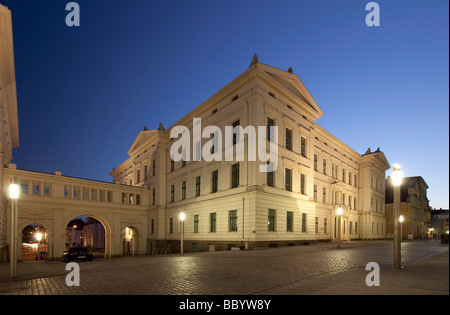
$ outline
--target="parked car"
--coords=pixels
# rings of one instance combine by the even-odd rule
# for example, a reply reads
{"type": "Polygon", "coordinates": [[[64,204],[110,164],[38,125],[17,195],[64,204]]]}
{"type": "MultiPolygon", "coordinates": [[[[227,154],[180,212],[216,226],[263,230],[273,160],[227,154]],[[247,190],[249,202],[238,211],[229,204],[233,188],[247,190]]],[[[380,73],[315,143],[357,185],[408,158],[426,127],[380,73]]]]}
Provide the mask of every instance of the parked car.
{"type": "Polygon", "coordinates": [[[94,257],[94,254],[86,248],[82,247],[76,247],[65,250],[62,256],[62,261],[65,262],[69,262],[73,260],[81,260],[85,261],[87,260],[92,261],[94,257]]]}

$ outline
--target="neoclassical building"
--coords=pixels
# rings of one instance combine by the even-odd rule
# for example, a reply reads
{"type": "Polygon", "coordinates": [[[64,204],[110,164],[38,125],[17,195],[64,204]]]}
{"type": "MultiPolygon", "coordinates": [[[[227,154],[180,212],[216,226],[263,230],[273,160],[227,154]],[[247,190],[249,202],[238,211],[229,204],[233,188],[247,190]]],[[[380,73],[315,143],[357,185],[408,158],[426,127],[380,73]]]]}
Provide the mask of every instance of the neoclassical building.
{"type": "MultiPolygon", "coordinates": [[[[365,239],[386,238],[386,221],[384,200],[385,182],[385,172],[390,166],[384,154],[379,149],[373,152],[369,149],[363,154],[358,153],[315,122],[324,114],[300,79],[291,69],[284,71],[259,62],[256,55],[248,69],[169,128],[146,129],[140,132],[128,152],[129,158],[111,172],[114,182],[126,185],[144,187],[149,190],[148,229],[148,249],[169,248],[173,251],[178,251],[180,246],[180,213],[185,213],[184,230],[184,245],[187,251],[220,250],[232,247],[251,248],[263,246],[298,244],[323,240],[335,240],[337,236],[337,207],[343,208],[342,223],[342,239],[365,239]],[[200,122],[203,129],[207,126],[218,126],[224,135],[226,126],[278,126],[277,142],[268,132],[264,137],[268,149],[271,141],[278,144],[278,166],[274,172],[266,173],[260,171],[261,160],[252,161],[246,148],[243,161],[238,159],[235,150],[232,160],[207,161],[194,158],[195,153],[205,149],[211,139],[224,152],[227,148],[226,140],[217,141],[215,133],[211,138],[194,139],[195,127],[200,122]],[[179,138],[170,136],[171,130],[177,126],[185,126],[189,132],[191,149],[182,153],[185,158],[180,161],[173,161],[170,154],[171,147],[179,138]]],[[[242,133],[234,136],[244,141],[244,147],[249,148],[249,134],[242,133]]],[[[231,145],[236,150],[235,141],[231,145]]]]}

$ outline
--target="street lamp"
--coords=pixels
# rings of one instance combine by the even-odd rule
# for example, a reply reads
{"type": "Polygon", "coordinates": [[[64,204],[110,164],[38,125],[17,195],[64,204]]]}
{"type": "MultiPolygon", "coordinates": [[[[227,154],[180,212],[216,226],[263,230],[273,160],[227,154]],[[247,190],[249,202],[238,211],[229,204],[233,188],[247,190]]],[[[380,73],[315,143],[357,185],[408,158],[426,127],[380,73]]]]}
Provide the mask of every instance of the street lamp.
{"type": "Polygon", "coordinates": [[[400,218],[401,189],[402,175],[400,166],[398,164],[394,164],[393,167],[392,181],[393,185],[393,199],[394,233],[394,268],[401,268],[401,225],[399,224],[400,218]]]}
{"type": "Polygon", "coordinates": [[[183,248],[184,238],[183,240],[184,236],[184,226],[185,214],[182,212],[179,217],[181,222],[180,221],[181,227],[181,255],[183,255],[183,248]]]}
{"type": "Polygon", "coordinates": [[[10,277],[14,279],[17,275],[17,219],[19,191],[19,185],[12,183],[14,184],[10,184],[9,191],[11,202],[11,221],[10,242],[10,277]]]}
{"type": "Polygon", "coordinates": [[[341,207],[340,206],[337,210],[338,220],[338,248],[341,248],[341,218],[343,211],[341,207]]]}
{"type": "Polygon", "coordinates": [[[37,261],[39,261],[40,257],[39,257],[40,252],[39,248],[40,250],[40,242],[42,238],[42,233],[38,232],[35,236],[38,243],[37,244],[37,261]]]}

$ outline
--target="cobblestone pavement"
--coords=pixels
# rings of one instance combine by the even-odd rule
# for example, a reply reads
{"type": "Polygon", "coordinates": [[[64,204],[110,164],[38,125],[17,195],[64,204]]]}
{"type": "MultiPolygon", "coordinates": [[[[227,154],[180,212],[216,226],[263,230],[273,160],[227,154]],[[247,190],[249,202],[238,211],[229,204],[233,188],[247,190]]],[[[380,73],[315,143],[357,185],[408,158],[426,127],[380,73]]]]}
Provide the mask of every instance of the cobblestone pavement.
{"type": "Polygon", "coordinates": [[[208,252],[173,255],[100,259],[90,262],[80,262],[80,286],[67,286],[65,282],[68,273],[65,269],[65,263],[55,261],[45,262],[24,262],[18,264],[18,278],[9,280],[9,263],[0,263],[0,295],[120,295],[264,295],[327,294],[449,294],[448,261],[448,245],[441,245],[439,240],[416,240],[402,243],[402,262],[405,268],[401,270],[392,268],[393,262],[393,241],[364,241],[344,242],[341,250],[333,243],[241,251],[208,252]],[[377,262],[381,268],[381,287],[367,287],[365,280],[367,273],[365,267],[368,262],[377,262]]]}

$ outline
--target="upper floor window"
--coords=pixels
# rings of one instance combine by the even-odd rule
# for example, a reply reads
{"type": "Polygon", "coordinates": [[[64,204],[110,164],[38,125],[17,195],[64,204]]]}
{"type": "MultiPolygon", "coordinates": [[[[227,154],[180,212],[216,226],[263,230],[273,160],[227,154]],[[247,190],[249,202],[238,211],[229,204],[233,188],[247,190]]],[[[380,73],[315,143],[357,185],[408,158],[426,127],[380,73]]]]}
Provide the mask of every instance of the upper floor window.
{"type": "Polygon", "coordinates": [[[301,156],[306,157],[306,139],[303,137],[301,137],[301,156]]]}
{"type": "Polygon", "coordinates": [[[218,170],[216,170],[212,172],[211,190],[212,193],[214,193],[218,191],[218,170]]]}
{"type": "Polygon", "coordinates": [[[269,128],[274,126],[274,120],[270,118],[267,118],[267,140],[269,141],[273,141],[274,139],[273,140],[274,135],[272,134],[271,133],[271,129],[269,128]]]}
{"type": "Polygon", "coordinates": [[[235,145],[238,141],[239,143],[239,131],[240,121],[238,120],[232,124],[233,130],[233,145],[235,145]]]}
{"type": "Polygon", "coordinates": [[[286,140],[285,138],[286,142],[286,149],[293,151],[292,150],[292,130],[291,130],[287,128],[286,129],[286,140]]]}
{"type": "Polygon", "coordinates": [[[287,168],[285,170],[285,189],[288,191],[292,191],[292,175],[291,177],[292,170],[287,168]]]}
{"type": "Polygon", "coordinates": [[[238,187],[239,185],[239,163],[237,163],[232,165],[232,183],[231,187],[234,188],[238,187]]]}

